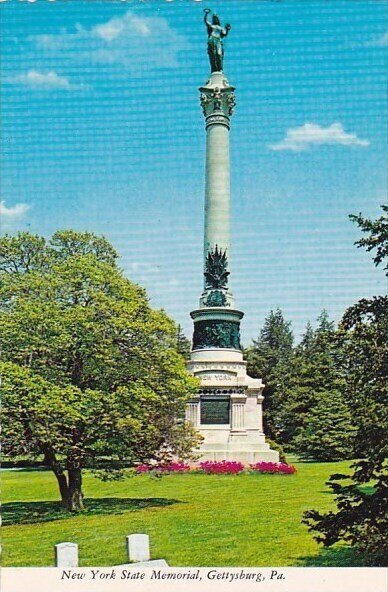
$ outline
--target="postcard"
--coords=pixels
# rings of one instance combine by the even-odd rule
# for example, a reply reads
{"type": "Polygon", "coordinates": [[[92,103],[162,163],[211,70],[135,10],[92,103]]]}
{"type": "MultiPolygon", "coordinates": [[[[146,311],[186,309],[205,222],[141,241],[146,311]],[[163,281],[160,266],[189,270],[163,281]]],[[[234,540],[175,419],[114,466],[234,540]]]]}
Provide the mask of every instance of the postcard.
{"type": "Polygon", "coordinates": [[[142,590],[384,591],[387,560],[386,482],[387,326],[386,264],[388,234],[386,160],[386,3],[374,0],[3,0],[2,82],[3,138],[0,257],[0,303],[2,402],[2,590],[98,591],[142,590]]]}

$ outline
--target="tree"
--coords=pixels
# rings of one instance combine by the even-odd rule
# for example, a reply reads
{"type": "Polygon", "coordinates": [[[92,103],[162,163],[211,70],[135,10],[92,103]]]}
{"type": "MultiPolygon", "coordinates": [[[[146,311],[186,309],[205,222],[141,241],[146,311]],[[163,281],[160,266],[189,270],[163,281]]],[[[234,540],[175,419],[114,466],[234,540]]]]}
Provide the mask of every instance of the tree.
{"type": "Polygon", "coordinates": [[[315,343],[315,335],[314,330],[312,324],[308,321],[306,326],[305,331],[302,337],[299,349],[307,353],[311,352],[313,350],[315,343]]]}
{"type": "Polygon", "coordinates": [[[176,347],[177,328],[164,312],[151,310],[144,290],[124,277],[116,264],[117,254],[107,241],[90,233],[64,231],[55,234],[50,241],[25,233],[0,239],[0,325],[3,337],[4,417],[4,454],[41,455],[57,477],[63,502],[70,511],[82,509],[82,469],[86,467],[99,468],[102,476],[119,476],[124,466],[136,462],[147,462],[167,450],[171,454],[185,454],[196,442],[192,430],[182,420],[187,397],[195,391],[198,382],[185,371],[184,362],[176,347]]]}
{"type": "MultiPolygon", "coordinates": [[[[363,217],[361,213],[357,215],[353,214],[349,215],[350,220],[356,222],[360,228],[362,232],[369,233],[369,236],[362,238],[355,242],[356,247],[365,247],[368,252],[372,250],[376,249],[376,253],[373,259],[376,266],[383,262],[388,258],[388,205],[382,205],[383,215],[376,220],[371,220],[363,217]]],[[[388,266],[385,266],[384,270],[388,270],[388,266]]]]}
{"type": "Polygon", "coordinates": [[[182,355],[185,360],[189,360],[191,348],[191,343],[189,339],[183,333],[181,325],[178,324],[177,328],[176,345],[178,352],[182,355]]]}
{"type": "Polygon", "coordinates": [[[316,343],[319,343],[322,336],[326,340],[331,337],[335,330],[335,326],[334,322],[329,320],[329,316],[326,310],[324,308],[317,319],[317,324],[318,322],[317,328],[315,332],[315,339],[316,343]]]}
{"type": "Polygon", "coordinates": [[[271,310],[265,320],[259,336],[257,340],[253,340],[253,345],[246,352],[249,371],[252,376],[265,377],[269,376],[274,367],[279,363],[288,360],[292,353],[293,340],[293,336],[291,328],[291,323],[285,320],[282,312],[278,307],[275,311],[271,310]]]}
{"type": "Polygon", "coordinates": [[[350,476],[342,475],[332,475],[329,483],[336,496],[337,510],[324,514],[311,510],[305,514],[305,521],[311,529],[321,533],[315,538],[327,547],[342,539],[349,542],[359,550],[369,556],[369,562],[376,565],[384,564],[388,558],[387,547],[388,522],[386,512],[388,489],[386,473],[388,448],[387,441],[387,410],[388,396],[387,379],[388,357],[388,298],[380,297],[369,300],[363,300],[346,311],[341,324],[348,378],[346,396],[357,430],[355,441],[355,451],[359,460],[352,465],[353,472],[350,476]],[[343,484],[343,480],[348,480],[348,484],[343,484]]]}
{"type": "MultiPolygon", "coordinates": [[[[353,471],[350,476],[332,474],[329,483],[336,496],[337,511],[332,511],[325,514],[312,510],[305,513],[304,520],[310,529],[319,533],[315,538],[326,546],[331,546],[342,538],[367,556],[367,561],[373,565],[385,565],[388,558],[388,521],[386,511],[388,494],[387,469],[388,443],[387,439],[388,365],[388,299],[385,295],[369,299],[362,299],[345,312],[339,329],[343,350],[343,362],[347,377],[345,395],[357,428],[355,448],[358,459],[352,466],[353,471]]],[[[363,240],[362,246],[377,248],[377,255],[374,260],[378,266],[386,255],[387,237],[384,231],[385,226],[381,219],[375,222],[365,221],[361,215],[350,217],[358,223],[363,231],[369,230],[370,236],[363,240]]]]}
{"type": "Polygon", "coordinates": [[[294,439],[293,444],[295,452],[302,458],[319,461],[335,461],[352,457],[354,448],[353,443],[355,428],[352,423],[352,418],[348,407],[344,402],[341,391],[329,390],[331,391],[321,391],[316,399],[316,404],[310,408],[305,417],[304,422],[294,439]]]}
{"type": "Polygon", "coordinates": [[[342,447],[330,425],[330,416],[341,424],[343,437],[352,431],[351,419],[346,409],[345,401],[340,401],[343,379],[341,370],[338,363],[339,353],[334,324],[329,318],[326,311],[322,311],[317,320],[318,324],[316,330],[308,323],[302,339],[285,362],[277,364],[272,373],[272,383],[276,391],[276,403],[272,410],[272,420],[276,430],[276,439],[285,446],[305,456],[319,460],[330,457],[335,452],[336,458],[348,458],[352,448],[342,447]],[[321,436],[319,443],[315,429],[318,429],[321,436]],[[331,440],[331,434],[337,443],[331,440]],[[330,406],[326,410],[325,405],[330,406]]]}
{"type": "Polygon", "coordinates": [[[324,309],[318,317],[316,330],[309,322],[299,345],[293,348],[293,337],[289,322],[286,322],[279,308],[276,312],[271,311],[265,322],[259,338],[247,352],[248,370],[252,375],[262,377],[266,385],[264,392],[265,400],[265,424],[268,435],[289,449],[295,450],[303,454],[316,452],[318,459],[329,457],[335,451],[336,458],[349,457],[349,448],[340,445],[336,437],[338,447],[333,441],[329,445],[331,431],[327,432],[318,447],[316,437],[307,424],[316,425],[318,419],[316,410],[323,413],[321,420],[329,420],[323,402],[319,405],[321,398],[327,399],[328,393],[333,392],[332,399],[336,406],[329,411],[333,418],[338,411],[338,421],[342,422],[342,436],[352,433],[352,426],[345,402],[339,402],[343,379],[338,364],[338,344],[334,324],[324,309]]]}
{"type": "Polygon", "coordinates": [[[280,398],[281,390],[281,383],[284,367],[288,367],[293,354],[293,336],[290,322],[285,320],[282,312],[278,307],[275,311],[271,310],[265,320],[258,339],[253,341],[253,345],[245,351],[245,357],[247,361],[247,371],[253,377],[262,378],[265,384],[264,395],[264,418],[265,430],[269,438],[276,440],[279,436],[276,424],[275,412],[281,404],[280,398]]]}

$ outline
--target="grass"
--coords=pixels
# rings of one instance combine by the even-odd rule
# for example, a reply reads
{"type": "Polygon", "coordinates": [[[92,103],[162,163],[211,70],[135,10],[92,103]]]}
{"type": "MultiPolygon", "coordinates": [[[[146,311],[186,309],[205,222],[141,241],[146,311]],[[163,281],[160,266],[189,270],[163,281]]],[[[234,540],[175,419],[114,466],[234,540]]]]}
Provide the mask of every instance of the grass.
{"type": "Polygon", "coordinates": [[[333,497],[325,483],[331,473],[347,472],[349,462],[334,463],[295,463],[299,471],[294,475],[212,475],[192,474],[170,475],[157,479],[142,475],[120,482],[102,482],[86,472],[84,479],[84,491],[86,498],[86,512],[70,517],[59,506],[55,479],[51,472],[28,470],[4,471],[2,481],[4,526],[2,530],[3,566],[54,566],[54,545],[60,541],[78,542],[81,566],[106,566],[126,563],[125,536],[132,533],[143,532],[150,535],[152,558],[164,558],[172,566],[317,566],[362,565],[350,549],[340,546],[323,552],[301,521],[303,511],[311,508],[327,510],[333,506],[333,497]]]}

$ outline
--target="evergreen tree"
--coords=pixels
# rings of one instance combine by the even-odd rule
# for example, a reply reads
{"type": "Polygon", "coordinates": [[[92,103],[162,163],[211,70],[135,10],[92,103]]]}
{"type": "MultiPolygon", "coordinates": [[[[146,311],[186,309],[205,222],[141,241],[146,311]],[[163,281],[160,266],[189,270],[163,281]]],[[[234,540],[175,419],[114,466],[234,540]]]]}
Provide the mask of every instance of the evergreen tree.
{"type": "Polygon", "coordinates": [[[249,370],[252,376],[256,376],[265,377],[269,376],[273,368],[279,363],[287,360],[292,353],[293,340],[293,336],[291,328],[291,322],[285,321],[282,311],[278,307],[275,311],[271,310],[269,314],[265,319],[263,327],[257,340],[253,340],[253,346],[247,350],[249,370]]]}
{"type": "Polygon", "coordinates": [[[185,360],[189,360],[190,356],[191,347],[191,343],[189,339],[183,333],[181,325],[178,324],[177,328],[177,332],[176,347],[178,352],[182,355],[185,360]]]}
{"type": "MultiPolygon", "coordinates": [[[[339,353],[339,347],[333,322],[329,320],[328,314],[324,311],[318,316],[318,326],[314,331],[309,322],[300,344],[295,348],[293,357],[283,371],[283,376],[278,382],[282,387],[281,405],[275,410],[276,422],[279,432],[278,439],[289,448],[300,447],[301,439],[311,436],[311,430],[306,429],[311,415],[327,392],[335,392],[338,400],[344,380],[338,363],[339,353]]],[[[349,456],[349,449],[345,454],[349,456]]],[[[278,370],[282,371],[281,366],[278,370]]],[[[335,413],[335,409],[331,410],[335,413]]]]}
{"type": "Polygon", "coordinates": [[[264,397],[264,424],[266,433],[269,438],[276,440],[279,436],[279,432],[276,422],[276,410],[281,406],[282,386],[285,372],[293,354],[293,334],[291,328],[291,323],[285,320],[282,312],[278,307],[275,311],[271,310],[265,320],[258,339],[253,341],[253,345],[245,351],[248,373],[253,377],[262,378],[266,386],[263,393],[264,397]]]}
{"type": "MultiPolygon", "coordinates": [[[[341,540],[345,540],[364,554],[370,565],[386,565],[388,561],[388,524],[387,509],[388,491],[387,468],[388,446],[387,414],[388,396],[388,299],[385,295],[368,299],[363,299],[347,310],[340,325],[340,335],[343,351],[343,364],[346,374],[345,396],[357,428],[355,448],[358,459],[352,466],[353,472],[350,476],[332,475],[329,482],[336,497],[336,510],[321,514],[315,510],[308,511],[303,519],[311,529],[318,532],[315,538],[326,546],[330,546],[341,540]]],[[[365,220],[361,215],[350,218],[358,223],[363,232],[369,232],[369,236],[356,242],[357,246],[365,246],[367,250],[376,249],[375,264],[380,265],[388,255],[388,221],[386,215],[375,221],[365,220]]],[[[388,207],[383,207],[384,213],[388,212],[388,207]]]]}
{"type": "Polygon", "coordinates": [[[318,322],[317,328],[315,332],[315,337],[322,335],[334,334],[333,333],[335,329],[335,325],[334,322],[329,320],[329,316],[326,310],[324,308],[317,319],[317,324],[318,322]]]}
{"type": "MultiPolygon", "coordinates": [[[[383,212],[382,216],[376,220],[371,220],[363,217],[361,213],[349,216],[350,220],[357,223],[362,232],[370,234],[369,236],[362,238],[354,243],[358,247],[365,247],[368,252],[376,250],[373,260],[376,266],[388,261],[388,205],[381,205],[383,212]]],[[[388,270],[387,263],[383,269],[388,270]]]]}
{"type": "Polygon", "coordinates": [[[338,391],[320,391],[315,405],[309,409],[305,416],[303,425],[294,439],[293,444],[295,452],[302,458],[319,461],[335,461],[352,457],[355,429],[348,406],[344,403],[342,393],[338,391]]]}
{"type": "Polygon", "coordinates": [[[302,336],[301,341],[297,349],[300,351],[307,352],[305,353],[312,351],[315,341],[315,337],[314,330],[309,320],[306,325],[305,331],[303,335],[302,336]]]}

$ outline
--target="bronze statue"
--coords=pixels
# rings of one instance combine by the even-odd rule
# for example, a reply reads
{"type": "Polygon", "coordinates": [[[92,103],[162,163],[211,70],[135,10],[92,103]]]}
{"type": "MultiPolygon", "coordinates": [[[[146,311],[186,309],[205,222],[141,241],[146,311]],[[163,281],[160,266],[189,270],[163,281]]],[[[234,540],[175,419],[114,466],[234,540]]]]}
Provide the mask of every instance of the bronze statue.
{"type": "Polygon", "coordinates": [[[211,68],[211,72],[218,72],[223,70],[223,66],[224,48],[222,39],[227,36],[229,31],[231,28],[230,24],[226,24],[224,28],[221,26],[220,21],[217,15],[213,13],[212,21],[208,21],[208,16],[211,11],[208,9],[204,9],[205,16],[204,17],[204,21],[206,25],[208,34],[208,52],[211,68]]]}

